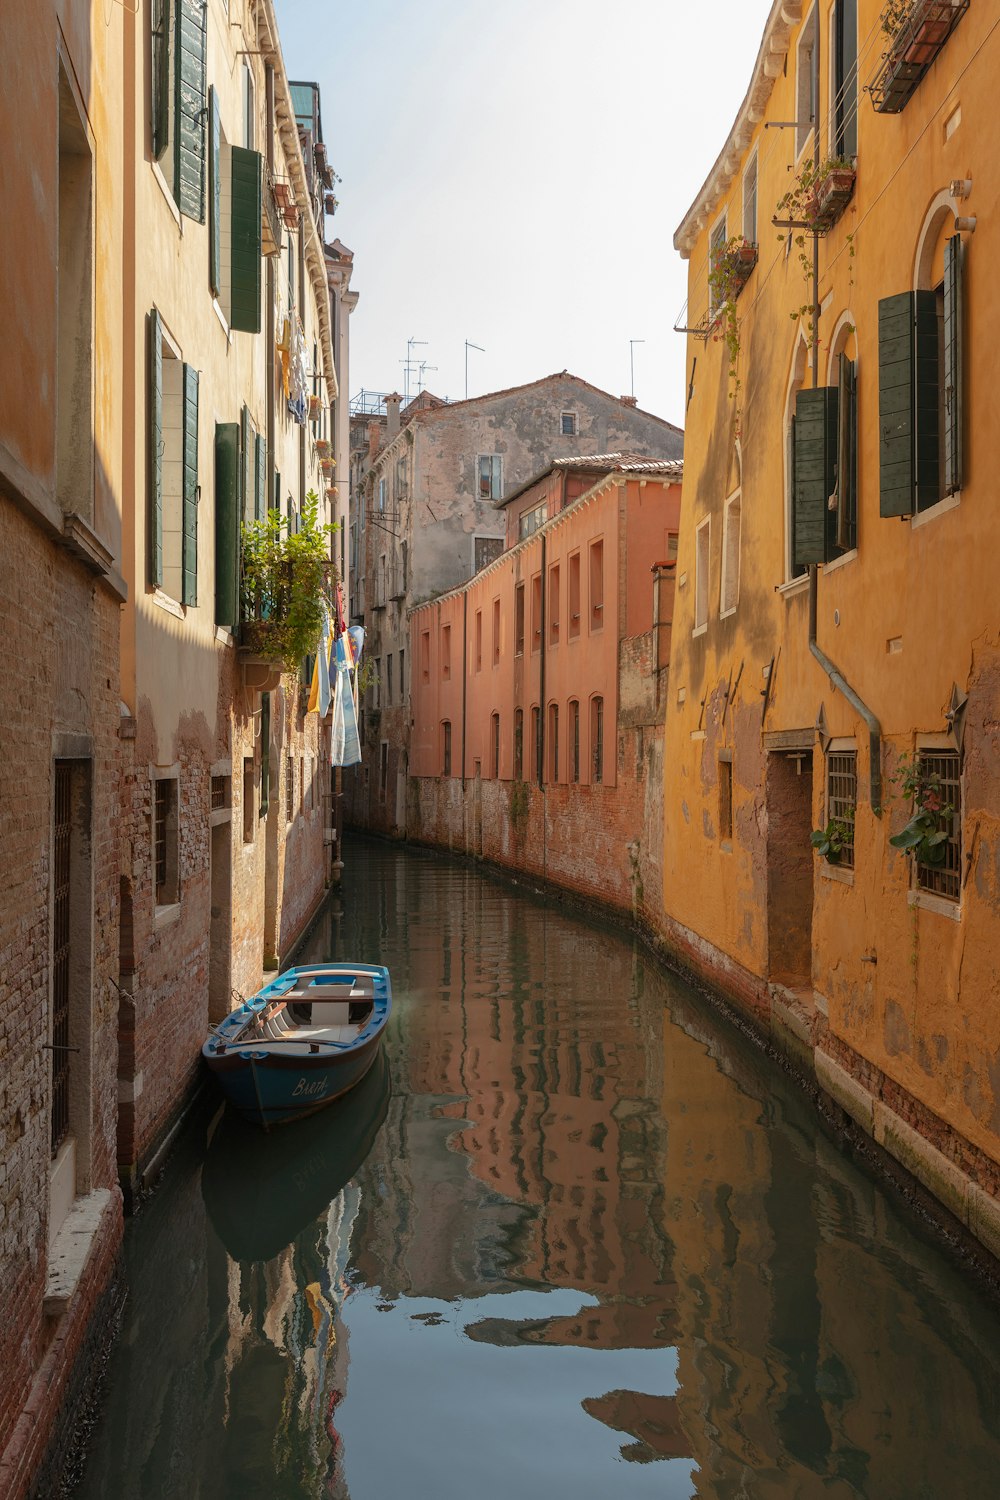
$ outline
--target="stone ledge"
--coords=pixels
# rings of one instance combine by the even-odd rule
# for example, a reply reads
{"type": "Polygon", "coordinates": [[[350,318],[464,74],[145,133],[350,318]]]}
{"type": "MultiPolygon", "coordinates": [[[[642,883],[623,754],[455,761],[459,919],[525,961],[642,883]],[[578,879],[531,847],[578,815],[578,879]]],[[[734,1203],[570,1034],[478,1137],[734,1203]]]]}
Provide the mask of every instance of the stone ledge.
{"type": "Polygon", "coordinates": [[[817,1049],[815,1053],[815,1070],[818,1083],[869,1136],[873,1135],[874,1100],[871,1094],[853,1079],[850,1074],[832,1059],[828,1053],[817,1049]]]}
{"type": "Polygon", "coordinates": [[[112,1196],[109,1189],[101,1189],[76,1199],[53,1244],[49,1255],[47,1285],[43,1305],[46,1316],[57,1316],[65,1312],[75,1293],[112,1196]]]}
{"type": "MultiPolygon", "coordinates": [[[[964,1172],[928,1141],[924,1136],[880,1100],[874,1103],[874,1139],[965,1225],[969,1225],[969,1191],[978,1191],[964,1172]]],[[[994,1206],[1000,1211],[1000,1204],[994,1206]]]]}

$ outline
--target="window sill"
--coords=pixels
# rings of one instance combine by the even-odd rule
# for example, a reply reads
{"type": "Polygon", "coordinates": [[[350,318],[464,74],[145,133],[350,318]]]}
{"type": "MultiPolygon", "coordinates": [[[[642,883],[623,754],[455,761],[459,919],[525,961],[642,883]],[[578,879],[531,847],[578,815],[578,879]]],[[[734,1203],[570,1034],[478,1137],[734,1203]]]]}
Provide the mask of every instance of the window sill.
{"type": "Polygon", "coordinates": [[[955,902],[931,892],[911,889],[908,893],[908,906],[936,913],[957,922],[961,920],[961,902],[955,902]]]}
{"type": "Polygon", "coordinates": [[[213,809],[210,814],[210,826],[215,827],[232,821],[232,808],[213,809]]]}
{"type": "Polygon", "coordinates": [[[232,344],[232,331],[228,320],[217,298],[213,298],[212,305],[215,313],[226,337],[228,343],[232,344]]]}
{"type": "Polygon", "coordinates": [[[910,517],[911,529],[917,529],[959,506],[961,499],[961,491],[956,491],[944,497],[935,504],[922,511],[918,512],[910,517]]]}
{"type": "Polygon", "coordinates": [[[731,607],[720,611],[720,615],[719,616],[720,620],[726,619],[732,617],[736,612],[736,604],[731,607]]]}
{"type": "Polygon", "coordinates": [[[775,591],[786,598],[797,596],[807,590],[809,579],[808,572],[798,577],[787,581],[776,586],[775,591]]]}
{"type": "Polygon", "coordinates": [[[231,628],[223,626],[216,626],[215,631],[215,638],[218,643],[226,646],[230,646],[234,644],[234,636],[231,628]]]}
{"type": "Polygon", "coordinates": [[[858,550],[856,546],[830,562],[823,565],[823,575],[826,576],[856,559],[858,555],[858,550]]]}
{"type": "Polygon", "coordinates": [[[97,1241],[106,1213],[112,1203],[112,1195],[109,1189],[99,1189],[76,1198],[51,1246],[48,1259],[46,1287],[43,1305],[45,1316],[58,1317],[67,1311],[82,1280],[94,1245],[97,1241]]]}
{"type": "Polygon", "coordinates": [[[179,919],[181,911],[181,905],[179,901],[174,903],[156,906],[154,910],[154,931],[158,931],[174,923],[179,919]]]}
{"type": "Polygon", "coordinates": [[[854,885],[854,869],[831,864],[824,859],[820,866],[820,878],[850,886],[854,885]]]}
{"type": "Polygon", "coordinates": [[[152,599],[154,604],[176,618],[181,620],[185,619],[186,613],[184,606],[165,593],[159,588],[155,588],[152,592],[152,599]]]}
{"type": "Polygon", "coordinates": [[[708,621],[692,628],[692,637],[699,637],[705,634],[708,628],[708,621]]]}
{"type": "Polygon", "coordinates": [[[169,185],[157,161],[153,160],[151,166],[153,175],[163,195],[164,199],[177,226],[179,233],[183,236],[183,228],[181,214],[169,185]]]}

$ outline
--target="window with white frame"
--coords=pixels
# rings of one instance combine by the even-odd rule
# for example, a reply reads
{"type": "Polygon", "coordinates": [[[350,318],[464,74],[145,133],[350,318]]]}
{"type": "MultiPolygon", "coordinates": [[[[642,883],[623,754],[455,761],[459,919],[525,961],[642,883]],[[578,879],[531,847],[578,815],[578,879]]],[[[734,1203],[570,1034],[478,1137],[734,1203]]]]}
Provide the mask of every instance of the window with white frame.
{"type": "Polygon", "coordinates": [[[488,500],[496,500],[502,497],[502,457],[498,454],[480,455],[478,461],[478,498],[488,500]]]}
{"type": "Polygon", "coordinates": [[[758,160],[756,149],[749,159],[744,173],[742,185],[743,217],[743,238],[750,243],[757,244],[757,182],[758,160]]]}
{"type": "Polygon", "coordinates": [[[796,156],[800,155],[807,144],[816,120],[817,112],[816,44],[817,30],[817,7],[815,4],[801,28],[796,52],[796,129],[795,134],[796,156]]]}
{"type": "Polygon", "coordinates": [[[853,869],[855,861],[854,850],[854,836],[857,801],[857,751],[852,744],[833,741],[827,753],[826,762],[826,808],[827,826],[832,836],[827,860],[853,869]]]}
{"type": "Polygon", "coordinates": [[[548,518],[548,506],[547,501],[522,513],[518,519],[518,528],[519,540],[524,540],[544,525],[548,518]]]}
{"type": "Polygon", "coordinates": [[[694,627],[696,631],[705,629],[708,623],[709,603],[710,533],[710,518],[706,518],[698,527],[696,533],[695,599],[695,620],[694,627]]]}
{"type": "Polygon", "coordinates": [[[741,528],[741,493],[738,489],[726,502],[724,511],[722,555],[720,613],[723,617],[735,611],[739,595],[741,528]]]}

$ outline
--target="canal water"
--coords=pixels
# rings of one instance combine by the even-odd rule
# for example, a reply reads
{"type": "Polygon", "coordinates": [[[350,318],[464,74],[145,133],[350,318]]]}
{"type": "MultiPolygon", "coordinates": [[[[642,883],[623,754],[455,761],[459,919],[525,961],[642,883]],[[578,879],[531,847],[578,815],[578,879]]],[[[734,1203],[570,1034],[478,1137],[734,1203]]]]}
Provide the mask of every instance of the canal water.
{"type": "Polygon", "coordinates": [[[346,887],[320,915],[306,957],[382,961],[391,967],[395,996],[383,1068],[330,1110],[266,1137],[221,1112],[186,1133],[157,1192],[127,1230],[129,1303],[80,1492],[84,1500],[292,1500],[330,1496],[353,1500],[631,1500],[695,1496],[723,1500],[990,1500],[1000,1492],[1000,1318],[995,1307],[898,1199],[837,1149],[794,1084],[680,981],[660,972],[629,938],[579,920],[454,862],[360,841],[348,847],[346,887]]]}

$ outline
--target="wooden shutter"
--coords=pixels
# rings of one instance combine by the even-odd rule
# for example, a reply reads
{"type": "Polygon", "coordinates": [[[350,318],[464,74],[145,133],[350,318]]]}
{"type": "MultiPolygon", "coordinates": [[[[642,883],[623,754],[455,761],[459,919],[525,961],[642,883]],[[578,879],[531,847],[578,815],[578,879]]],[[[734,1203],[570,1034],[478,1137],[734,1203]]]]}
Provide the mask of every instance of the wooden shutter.
{"type": "Polygon", "coordinates": [[[914,295],[914,450],[915,506],[918,511],[936,503],[941,497],[941,412],[943,372],[940,367],[938,295],[933,291],[916,291],[914,295]]]}
{"type": "Polygon", "coordinates": [[[240,434],[238,423],[216,424],[215,440],[215,624],[232,628],[238,623],[239,524],[240,507],[239,498],[240,434]]]}
{"type": "Polygon", "coordinates": [[[833,523],[831,540],[834,548],[844,551],[857,546],[857,388],[856,365],[842,352],[839,359],[838,414],[837,492],[837,507],[831,518],[833,523]]]}
{"type": "Polygon", "coordinates": [[[266,692],[261,695],[261,775],[259,813],[261,819],[266,818],[269,808],[270,750],[270,693],[266,692]]]}
{"type": "Polygon", "coordinates": [[[944,414],[944,493],[949,494],[961,488],[963,477],[962,410],[963,326],[963,277],[964,247],[960,237],[956,235],[946,239],[944,270],[944,361],[943,384],[944,414]]]}
{"type": "Polygon", "coordinates": [[[217,92],[214,86],[209,88],[209,130],[210,152],[209,193],[209,217],[210,287],[214,297],[218,297],[221,289],[221,183],[220,168],[221,146],[221,121],[217,92]]]}
{"type": "Polygon", "coordinates": [[[261,435],[257,433],[255,443],[255,484],[254,488],[255,500],[254,518],[260,522],[266,519],[267,511],[266,470],[267,447],[266,439],[261,435]]]}
{"type": "Polygon", "coordinates": [[[248,408],[244,405],[241,415],[241,426],[239,504],[241,522],[246,523],[251,520],[250,505],[252,493],[252,428],[248,408]]]}
{"type": "Polygon", "coordinates": [[[838,390],[831,387],[799,391],[796,400],[794,436],[793,544],[793,562],[796,567],[820,563],[826,559],[826,541],[828,502],[835,484],[838,390]]]}
{"type": "Polygon", "coordinates": [[[154,0],[152,15],[152,100],[151,141],[153,158],[158,161],[163,157],[168,145],[170,69],[170,0],[154,0]]]}
{"type": "Polygon", "coordinates": [[[206,30],[207,6],[204,0],[177,0],[175,28],[175,199],[181,213],[199,222],[205,222],[206,30]]]}
{"type": "Polygon", "coordinates": [[[198,503],[198,413],[199,375],[197,370],[186,364],[183,366],[182,449],[182,603],[194,606],[197,602],[197,537],[198,503]]]}
{"type": "Polygon", "coordinates": [[[163,581],[162,406],[162,337],[161,322],[157,309],[152,309],[148,321],[148,554],[149,581],[152,586],[161,586],[163,581]]]}
{"type": "Polygon", "coordinates": [[[912,293],[907,292],[880,300],[878,322],[879,352],[879,448],[880,514],[885,517],[906,516],[913,512],[915,500],[915,458],[913,401],[914,383],[914,305],[912,293]]]}
{"type": "Polygon", "coordinates": [[[259,333],[261,329],[261,294],[262,160],[259,153],[234,146],[231,150],[232,166],[231,241],[231,303],[230,326],[236,330],[259,333]]]}

